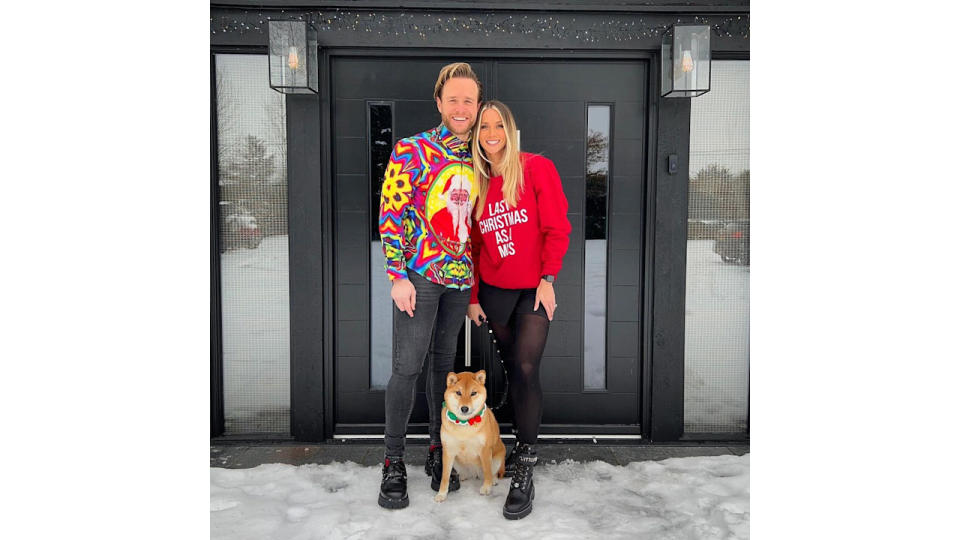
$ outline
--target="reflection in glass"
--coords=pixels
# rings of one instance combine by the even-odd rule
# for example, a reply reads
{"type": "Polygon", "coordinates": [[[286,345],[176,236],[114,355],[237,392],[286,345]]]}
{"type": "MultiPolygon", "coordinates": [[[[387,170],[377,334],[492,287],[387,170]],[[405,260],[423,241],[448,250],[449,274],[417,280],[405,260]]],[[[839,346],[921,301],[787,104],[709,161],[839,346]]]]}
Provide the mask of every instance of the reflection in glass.
{"type": "Polygon", "coordinates": [[[217,54],[215,59],[219,226],[222,343],[225,434],[262,433],[290,433],[289,315],[285,97],[269,88],[266,55],[217,54]]]}
{"type": "Polygon", "coordinates": [[[371,206],[370,279],[370,388],[375,389],[385,389],[391,375],[392,317],[393,303],[390,296],[391,283],[387,277],[384,267],[384,255],[381,247],[378,223],[380,199],[383,179],[393,146],[393,104],[388,102],[369,102],[368,107],[369,129],[368,133],[370,166],[371,206]]]}
{"type": "Polygon", "coordinates": [[[587,135],[585,222],[584,348],[584,389],[601,390],[606,389],[606,297],[607,245],[607,200],[609,165],[610,105],[589,105],[588,110],[587,135]]]}
{"type": "Polygon", "coordinates": [[[391,103],[368,103],[369,113],[369,147],[371,195],[371,239],[380,242],[380,237],[378,229],[379,205],[384,175],[393,148],[393,108],[391,103]]]}
{"type": "Polygon", "coordinates": [[[691,101],[690,150],[685,335],[684,428],[686,433],[730,433],[747,431],[749,378],[750,227],[749,106],[749,61],[718,61],[714,60],[711,91],[691,101]]]}

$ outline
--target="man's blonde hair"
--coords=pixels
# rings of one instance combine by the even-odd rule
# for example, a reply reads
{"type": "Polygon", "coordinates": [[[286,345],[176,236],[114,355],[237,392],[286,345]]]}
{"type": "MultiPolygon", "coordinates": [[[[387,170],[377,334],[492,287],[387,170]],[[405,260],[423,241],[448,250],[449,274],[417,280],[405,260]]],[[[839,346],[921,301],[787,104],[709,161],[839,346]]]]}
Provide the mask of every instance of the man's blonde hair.
{"type": "Polygon", "coordinates": [[[445,66],[441,69],[435,85],[434,98],[440,98],[444,84],[450,79],[459,77],[471,79],[478,85],[478,102],[482,100],[482,86],[477,76],[468,63],[462,62],[457,62],[445,66]]]}

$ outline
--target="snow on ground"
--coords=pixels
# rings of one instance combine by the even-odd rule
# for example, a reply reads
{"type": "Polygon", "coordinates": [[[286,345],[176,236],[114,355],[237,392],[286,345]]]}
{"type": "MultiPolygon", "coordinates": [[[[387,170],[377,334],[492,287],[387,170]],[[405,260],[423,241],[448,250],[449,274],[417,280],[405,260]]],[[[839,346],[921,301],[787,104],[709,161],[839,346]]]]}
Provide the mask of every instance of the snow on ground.
{"type": "Polygon", "coordinates": [[[370,251],[370,276],[371,348],[371,384],[373,388],[385,389],[389,381],[392,369],[392,324],[393,302],[391,296],[392,282],[388,279],[385,269],[385,260],[380,241],[371,242],[370,251]]]}
{"type": "Polygon", "coordinates": [[[258,248],[229,250],[221,255],[221,286],[223,345],[224,405],[228,432],[272,431],[278,425],[287,425],[289,421],[290,385],[288,235],[266,236],[258,248]]]}
{"type": "Polygon", "coordinates": [[[685,338],[684,421],[687,432],[734,431],[746,431],[748,405],[750,314],[750,267],[726,263],[713,250],[714,240],[689,240],[687,244],[687,264],[685,338]]]}
{"type": "MultiPolygon", "coordinates": [[[[585,240],[584,274],[585,278],[583,285],[584,295],[583,301],[585,307],[583,316],[584,332],[583,338],[584,344],[584,387],[591,389],[604,389],[606,380],[606,330],[607,240],[585,240]]],[[[621,375],[613,372],[612,376],[617,377],[621,375]]]]}
{"type": "Polygon", "coordinates": [[[452,492],[444,503],[436,503],[422,467],[408,467],[410,507],[398,511],[379,508],[377,498],[381,476],[379,467],[364,467],[352,462],[302,465],[268,464],[249,469],[210,469],[211,540],[284,539],[296,540],[323,539],[449,538],[493,540],[502,538],[519,539],[739,539],[749,537],[749,484],[750,454],[742,456],[692,457],[640,462],[618,467],[601,461],[547,463],[535,469],[536,496],[533,513],[520,521],[506,521],[500,512],[508,489],[508,479],[500,480],[489,497],[479,495],[480,479],[464,480],[460,491],[452,492]]]}

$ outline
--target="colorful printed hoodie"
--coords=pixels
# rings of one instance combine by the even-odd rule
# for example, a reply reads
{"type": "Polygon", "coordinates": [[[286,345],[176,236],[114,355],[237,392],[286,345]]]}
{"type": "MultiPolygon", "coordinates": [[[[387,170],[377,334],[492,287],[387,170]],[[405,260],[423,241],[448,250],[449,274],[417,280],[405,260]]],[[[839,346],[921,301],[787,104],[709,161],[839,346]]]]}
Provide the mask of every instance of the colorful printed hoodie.
{"type": "Polygon", "coordinates": [[[390,280],[407,278],[407,270],[413,270],[433,282],[461,290],[469,289],[474,283],[471,247],[471,214],[477,194],[468,144],[452,134],[446,126],[441,126],[397,142],[387,166],[383,183],[379,219],[379,230],[386,263],[385,268],[390,280]]]}

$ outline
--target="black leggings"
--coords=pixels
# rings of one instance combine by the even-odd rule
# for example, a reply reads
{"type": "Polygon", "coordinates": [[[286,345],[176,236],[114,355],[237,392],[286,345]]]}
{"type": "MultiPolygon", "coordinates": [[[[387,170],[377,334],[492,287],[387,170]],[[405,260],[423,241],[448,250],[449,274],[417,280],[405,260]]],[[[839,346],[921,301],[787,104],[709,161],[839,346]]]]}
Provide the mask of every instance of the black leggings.
{"type": "Polygon", "coordinates": [[[489,318],[489,324],[500,346],[500,350],[508,372],[512,405],[518,441],[527,444],[536,444],[542,415],[542,391],[540,383],[540,364],[548,333],[549,323],[541,306],[538,312],[533,312],[531,294],[535,298],[535,289],[516,291],[491,287],[481,283],[480,304],[489,318]]]}

